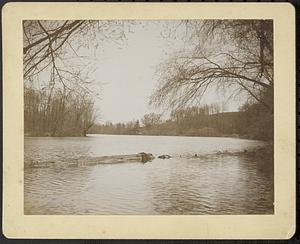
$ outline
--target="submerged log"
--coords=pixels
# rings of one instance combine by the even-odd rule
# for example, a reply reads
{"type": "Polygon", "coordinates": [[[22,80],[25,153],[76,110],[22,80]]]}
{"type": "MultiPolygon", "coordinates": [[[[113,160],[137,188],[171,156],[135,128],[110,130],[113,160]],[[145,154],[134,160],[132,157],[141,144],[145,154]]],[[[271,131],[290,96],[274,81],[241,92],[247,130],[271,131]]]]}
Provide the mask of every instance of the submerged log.
{"type": "Polygon", "coordinates": [[[69,159],[60,162],[48,161],[32,161],[25,164],[26,169],[27,168],[37,168],[62,167],[70,167],[87,166],[101,164],[114,164],[119,163],[136,162],[140,162],[145,163],[154,159],[154,156],[150,153],[146,153],[142,152],[137,154],[119,155],[108,156],[90,157],[84,157],[69,159]]]}

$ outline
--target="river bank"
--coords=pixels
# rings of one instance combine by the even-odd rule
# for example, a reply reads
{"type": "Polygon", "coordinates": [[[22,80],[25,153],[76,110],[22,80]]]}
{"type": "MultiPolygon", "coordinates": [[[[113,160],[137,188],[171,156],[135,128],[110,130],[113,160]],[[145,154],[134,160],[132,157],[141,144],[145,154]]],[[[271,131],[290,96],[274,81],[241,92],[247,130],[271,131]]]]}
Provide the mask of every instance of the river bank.
{"type": "MultiPolygon", "coordinates": [[[[170,133],[168,134],[146,134],[138,133],[140,134],[125,133],[119,134],[121,133],[92,133],[93,136],[94,135],[109,135],[118,136],[116,135],[125,136],[149,136],[176,137],[208,137],[215,138],[213,137],[220,138],[233,138],[251,140],[256,140],[263,141],[269,143],[273,143],[269,140],[265,140],[257,139],[252,136],[247,135],[231,134],[220,134],[206,135],[208,134],[202,135],[181,134],[170,133]]],[[[55,137],[59,138],[66,137],[86,137],[90,135],[92,135],[88,133],[86,135],[76,134],[68,134],[58,135],[52,136],[51,134],[47,133],[32,134],[30,133],[24,133],[24,137],[51,137],[55,138],[55,137]]]]}

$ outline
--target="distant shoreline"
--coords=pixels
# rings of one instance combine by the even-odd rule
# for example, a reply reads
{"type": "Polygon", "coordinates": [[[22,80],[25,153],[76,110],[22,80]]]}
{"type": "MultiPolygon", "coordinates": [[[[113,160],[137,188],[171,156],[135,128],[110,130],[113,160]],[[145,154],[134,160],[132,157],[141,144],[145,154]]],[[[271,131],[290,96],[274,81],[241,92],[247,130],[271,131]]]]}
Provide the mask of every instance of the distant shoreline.
{"type": "Polygon", "coordinates": [[[39,135],[34,135],[26,134],[25,132],[24,137],[47,137],[58,138],[71,137],[73,138],[78,137],[82,138],[87,137],[90,135],[105,135],[124,136],[159,136],[166,137],[164,136],[175,137],[209,137],[214,138],[212,137],[221,138],[228,138],[243,139],[252,140],[270,142],[267,140],[260,140],[243,135],[239,135],[235,134],[231,135],[183,135],[185,134],[181,135],[169,135],[163,134],[165,135],[149,134],[126,134],[100,133],[89,133],[85,136],[73,135],[63,135],[59,136],[39,135]]]}

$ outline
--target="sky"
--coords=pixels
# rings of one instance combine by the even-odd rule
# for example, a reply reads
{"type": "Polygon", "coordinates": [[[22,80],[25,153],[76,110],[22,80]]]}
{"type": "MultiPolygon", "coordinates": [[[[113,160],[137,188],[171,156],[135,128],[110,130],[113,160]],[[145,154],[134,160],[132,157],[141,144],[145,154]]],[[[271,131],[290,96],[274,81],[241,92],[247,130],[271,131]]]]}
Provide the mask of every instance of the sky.
{"type": "MultiPolygon", "coordinates": [[[[146,25],[139,24],[132,27],[132,32],[126,35],[127,41],[120,46],[113,43],[109,43],[97,51],[97,60],[96,69],[92,77],[95,81],[96,86],[101,90],[100,95],[101,99],[96,101],[95,105],[97,110],[97,121],[100,122],[110,121],[114,123],[123,122],[140,119],[147,113],[152,112],[160,112],[148,106],[149,97],[152,93],[158,81],[155,72],[156,68],[175,51],[183,48],[185,44],[183,38],[167,38],[162,35],[165,31],[163,22],[156,23],[148,21],[146,25]]],[[[223,94],[214,91],[210,91],[210,93],[204,98],[203,103],[221,103],[225,99],[223,94]]],[[[231,101],[226,104],[227,111],[236,111],[241,104],[239,101],[231,101]]]]}

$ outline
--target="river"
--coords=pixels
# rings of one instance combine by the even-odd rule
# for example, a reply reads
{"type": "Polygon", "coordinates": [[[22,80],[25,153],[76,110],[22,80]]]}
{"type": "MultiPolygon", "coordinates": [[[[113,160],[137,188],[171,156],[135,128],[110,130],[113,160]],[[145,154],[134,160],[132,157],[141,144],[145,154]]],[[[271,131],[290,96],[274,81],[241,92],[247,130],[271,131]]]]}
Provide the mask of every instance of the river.
{"type": "Polygon", "coordinates": [[[274,214],[273,201],[274,197],[273,184],[273,163],[234,152],[249,151],[264,146],[264,142],[234,138],[156,136],[112,135],[89,135],[85,137],[25,137],[25,164],[30,160],[54,160],[64,161],[64,159],[82,156],[94,156],[128,154],[143,152],[151,153],[155,156],[166,154],[172,155],[171,159],[155,159],[144,164],[138,162],[104,165],[58,168],[24,168],[24,213],[44,215],[57,214],[65,215],[74,214],[161,215],[241,214],[274,214]],[[203,157],[193,158],[194,153],[203,157]],[[228,154],[219,152],[233,152],[228,154]]]}

